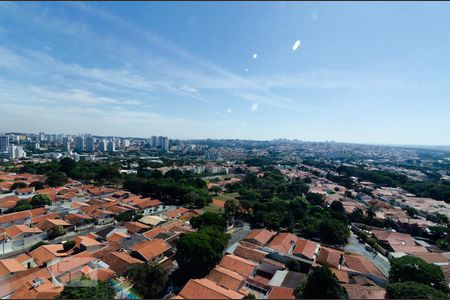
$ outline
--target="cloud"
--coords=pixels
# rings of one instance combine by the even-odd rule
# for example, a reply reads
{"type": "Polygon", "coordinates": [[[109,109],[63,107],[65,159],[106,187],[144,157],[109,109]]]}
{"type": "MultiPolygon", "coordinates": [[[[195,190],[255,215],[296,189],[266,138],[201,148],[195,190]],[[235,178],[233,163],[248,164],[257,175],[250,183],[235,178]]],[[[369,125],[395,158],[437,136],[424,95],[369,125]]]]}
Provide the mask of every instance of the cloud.
{"type": "Polygon", "coordinates": [[[251,107],[251,111],[254,112],[258,109],[259,106],[258,103],[254,103],[251,107]]]}
{"type": "Polygon", "coordinates": [[[231,107],[230,109],[229,107],[227,110],[227,113],[231,113],[232,111],[231,107]]]}
{"type": "Polygon", "coordinates": [[[297,40],[292,47],[292,50],[295,51],[300,47],[301,41],[299,40],[297,40]]]}
{"type": "Polygon", "coordinates": [[[252,56],[253,59],[257,59],[258,55],[257,53],[254,53],[252,56]]]}

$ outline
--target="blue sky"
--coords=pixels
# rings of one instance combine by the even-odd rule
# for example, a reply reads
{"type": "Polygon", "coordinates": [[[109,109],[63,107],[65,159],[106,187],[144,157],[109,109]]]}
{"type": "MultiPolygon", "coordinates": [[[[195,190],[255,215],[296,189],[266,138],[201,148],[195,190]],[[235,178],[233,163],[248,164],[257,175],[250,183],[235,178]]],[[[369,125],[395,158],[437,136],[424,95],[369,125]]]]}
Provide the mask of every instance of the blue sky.
{"type": "Polygon", "coordinates": [[[19,3],[2,2],[0,6],[0,131],[71,133],[149,137],[154,134],[180,138],[242,138],[257,139],[294,138],[317,141],[330,140],[346,142],[400,144],[429,144],[450,145],[450,34],[450,5],[444,2],[385,3],[381,2],[317,2],[209,3],[105,2],[19,3]],[[293,51],[293,44],[299,40],[301,45],[293,51]]]}

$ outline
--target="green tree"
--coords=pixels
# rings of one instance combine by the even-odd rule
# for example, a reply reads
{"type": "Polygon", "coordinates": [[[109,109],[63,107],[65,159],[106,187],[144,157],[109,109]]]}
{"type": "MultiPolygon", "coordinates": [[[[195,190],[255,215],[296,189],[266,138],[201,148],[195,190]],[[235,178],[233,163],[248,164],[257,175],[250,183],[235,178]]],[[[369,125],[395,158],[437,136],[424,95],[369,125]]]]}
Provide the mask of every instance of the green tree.
{"type": "Polygon", "coordinates": [[[36,190],[40,190],[45,188],[43,183],[40,181],[36,181],[32,182],[29,186],[30,187],[34,187],[35,189],[36,190]]]}
{"type": "Polygon", "coordinates": [[[226,221],[222,215],[216,213],[210,212],[206,212],[200,216],[194,217],[190,220],[190,223],[194,229],[202,229],[206,227],[212,226],[216,227],[220,230],[223,231],[225,230],[227,225],[226,221]]]}
{"type": "Polygon", "coordinates": [[[335,245],[343,245],[347,244],[350,234],[350,230],[346,224],[337,220],[325,218],[320,223],[318,229],[318,235],[324,243],[335,245]]]}
{"type": "Polygon", "coordinates": [[[301,270],[301,265],[299,261],[294,259],[289,259],[287,263],[286,264],[286,268],[287,266],[288,270],[296,272],[300,272],[301,270]]]}
{"type": "Polygon", "coordinates": [[[339,212],[343,212],[344,214],[345,210],[344,207],[341,201],[336,200],[331,203],[330,208],[331,210],[339,212]]]}
{"type": "Polygon", "coordinates": [[[70,176],[72,176],[72,173],[77,165],[77,162],[74,160],[68,157],[65,157],[59,161],[59,170],[70,176]]]}
{"type": "Polygon", "coordinates": [[[238,207],[235,201],[233,200],[226,200],[224,206],[224,213],[227,219],[229,219],[235,216],[238,210],[238,207]]]}
{"type": "Polygon", "coordinates": [[[335,275],[331,271],[328,267],[324,266],[318,266],[309,277],[305,285],[301,296],[305,299],[340,299],[344,298],[344,291],[335,275]]]}
{"type": "Polygon", "coordinates": [[[49,197],[47,195],[43,194],[40,194],[33,196],[31,201],[30,203],[33,208],[42,207],[46,205],[51,205],[51,201],[49,197]]]}
{"type": "Polygon", "coordinates": [[[220,191],[221,193],[222,189],[220,186],[214,186],[209,189],[210,191],[215,193],[215,196],[217,196],[220,191]]]}
{"type": "Polygon", "coordinates": [[[134,215],[133,211],[126,211],[118,214],[114,217],[118,222],[128,222],[132,220],[134,215]]]}
{"type": "Polygon", "coordinates": [[[325,202],[324,197],[322,194],[317,193],[313,193],[309,192],[311,193],[306,194],[306,200],[307,200],[313,205],[320,205],[320,206],[324,205],[325,202]]]}
{"type": "Polygon", "coordinates": [[[409,217],[414,218],[415,218],[418,213],[418,212],[415,208],[411,207],[407,207],[405,210],[409,217]]]}
{"type": "Polygon", "coordinates": [[[133,283],[133,287],[140,293],[143,298],[151,299],[155,299],[162,298],[164,295],[167,287],[168,277],[168,272],[158,265],[150,264],[141,264],[132,267],[125,273],[125,277],[126,277],[133,283]]]}
{"type": "Polygon", "coordinates": [[[374,206],[370,205],[370,207],[369,205],[366,212],[366,216],[370,219],[373,220],[376,216],[376,208],[374,206]]]}
{"type": "Polygon", "coordinates": [[[52,240],[65,234],[65,230],[62,226],[58,225],[48,230],[47,235],[49,240],[52,240]]]}
{"type": "Polygon", "coordinates": [[[449,299],[450,295],[439,290],[433,288],[428,285],[415,282],[403,282],[399,283],[393,283],[389,284],[386,288],[386,298],[389,299],[449,299]]]}
{"type": "Polygon", "coordinates": [[[74,248],[76,244],[77,243],[73,240],[68,240],[70,241],[66,241],[63,245],[64,252],[66,252],[74,248]]]}
{"type": "Polygon", "coordinates": [[[61,293],[57,298],[60,299],[112,299],[115,297],[116,293],[114,289],[108,282],[104,281],[92,281],[83,277],[76,282],[72,282],[74,286],[65,286],[64,289],[61,293]]]}
{"type": "Polygon", "coordinates": [[[14,208],[12,210],[13,212],[17,212],[22,211],[29,210],[33,208],[31,204],[26,200],[19,200],[16,204],[14,208]]]}
{"type": "Polygon", "coordinates": [[[22,188],[26,188],[27,186],[28,185],[24,182],[21,181],[17,182],[16,182],[11,185],[10,190],[10,191],[14,191],[14,190],[22,188]]]}
{"type": "Polygon", "coordinates": [[[50,186],[52,187],[63,186],[67,183],[68,179],[66,174],[63,172],[51,172],[47,174],[47,178],[46,183],[50,186]]]}
{"type": "Polygon", "coordinates": [[[205,228],[205,229],[182,236],[177,243],[176,260],[181,270],[189,278],[201,278],[207,275],[214,266],[219,262],[222,257],[223,250],[225,249],[229,236],[214,228],[205,228]]]}
{"type": "Polygon", "coordinates": [[[28,252],[32,252],[34,250],[40,247],[40,246],[47,245],[47,243],[46,242],[40,241],[29,248],[28,252]]]}
{"type": "Polygon", "coordinates": [[[391,264],[391,268],[389,274],[389,279],[391,283],[415,282],[427,285],[431,287],[446,293],[449,291],[448,284],[440,267],[433,264],[430,264],[419,258],[407,255],[397,259],[394,259],[391,264]]]}
{"type": "Polygon", "coordinates": [[[350,220],[353,222],[360,223],[364,223],[365,219],[365,216],[363,210],[359,208],[355,208],[350,215],[350,220]]]}

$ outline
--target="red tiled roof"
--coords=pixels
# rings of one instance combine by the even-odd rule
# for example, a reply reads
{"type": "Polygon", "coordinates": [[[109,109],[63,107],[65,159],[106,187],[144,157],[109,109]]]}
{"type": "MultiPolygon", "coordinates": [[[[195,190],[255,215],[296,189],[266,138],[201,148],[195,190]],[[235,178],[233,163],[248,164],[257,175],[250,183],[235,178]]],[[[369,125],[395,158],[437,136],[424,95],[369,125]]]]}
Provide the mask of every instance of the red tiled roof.
{"type": "Polygon", "coordinates": [[[254,271],[257,265],[257,264],[249,260],[233,255],[225,255],[220,262],[219,265],[223,267],[238,273],[246,277],[250,277],[254,271]]]}
{"type": "Polygon", "coordinates": [[[128,231],[129,232],[134,234],[135,233],[140,233],[145,231],[151,228],[150,226],[137,222],[127,222],[124,226],[128,231]]]}
{"type": "Polygon", "coordinates": [[[244,239],[244,240],[249,241],[254,241],[260,244],[261,245],[266,245],[272,238],[276,233],[277,232],[270,231],[266,229],[253,229],[244,239]]]}
{"type": "Polygon", "coordinates": [[[266,257],[267,253],[263,251],[258,250],[249,248],[242,245],[240,245],[235,249],[233,254],[243,258],[251,260],[260,263],[266,257]]]}
{"type": "Polygon", "coordinates": [[[157,238],[150,241],[144,241],[137,244],[130,248],[132,251],[136,251],[137,252],[144,258],[148,261],[152,260],[167,251],[171,249],[171,246],[166,242],[160,239],[157,238]]]}
{"type": "Polygon", "coordinates": [[[298,240],[292,253],[295,255],[302,255],[307,258],[312,260],[314,257],[317,247],[318,249],[319,244],[313,241],[308,240],[304,239],[298,239],[298,240]]]}
{"type": "Polygon", "coordinates": [[[179,295],[185,299],[243,299],[244,295],[235,291],[228,289],[222,287],[211,281],[207,279],[191,279],[184,287],[180,292],[179,295]]]}
{"type": "Polygon", "coordinates": [[[225,288],[234,290],[238,290],[241,288],[245,278],[239,274],[233,271],[227,269],[220,266],[216,266],[209,274],[206,278],[225,288]]]}
{"type": "Polygon", "coordinates": [[[385,299],[386,294],[386,290],[381,287],[377,286],[368,286],[356,284],[342,284],[342,286],[346,291],[349,297],[349,299],[385,299]]]}
{"type": "Polygon", "coordinates": [[[269,293],[267,298],[270,299],[295,299],[294,292],[294,290],[290,288],[284,287],[273,287],[269,293]]]}
{"type": "Polygon", "coordinates": [[[189,209],[182,207],[176,209],[171,211],[170,211],[165,215],[169,218],[173,218],[177,217],[177,216],[187,212],[189,211],[189,209]]]}
{"type": "Polygon", "coordinates": [[[283,253],[290,253],[290,251],[296,243],[298,239],[298,237],[290,233],[278,233],[268,246],[268,247],[283,253]]]}
{"type": "Polygon", "coordinates": [[[125,252],[121,252],[115,251],[117,252],[110,252],[105,255],[102,259],[104,262],[108,264],[111,269],[119,275],[125,273],[129,267],[134,266],[132,265],[142,264],[143,262],[137,259],[132,257],[129,253],[125,252]]]}

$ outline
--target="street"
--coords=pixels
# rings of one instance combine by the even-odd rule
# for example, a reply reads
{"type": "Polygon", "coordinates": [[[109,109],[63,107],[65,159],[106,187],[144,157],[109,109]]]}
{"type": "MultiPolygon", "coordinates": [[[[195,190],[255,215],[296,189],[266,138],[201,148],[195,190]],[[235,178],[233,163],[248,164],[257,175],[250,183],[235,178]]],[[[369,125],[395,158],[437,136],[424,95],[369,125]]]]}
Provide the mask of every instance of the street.
{"type": "Polygon", "coordinates": [[[352,232],[349,241],[349,243],[343,248],[347,251],[359,254],[365,256],[387,277],[389,276],[390,264],[388,259],[379,253],[375,256],[375,252],[370,252],[365,249],[365,244],[361,243],[357,240],[357,236],[352,232]]]}

